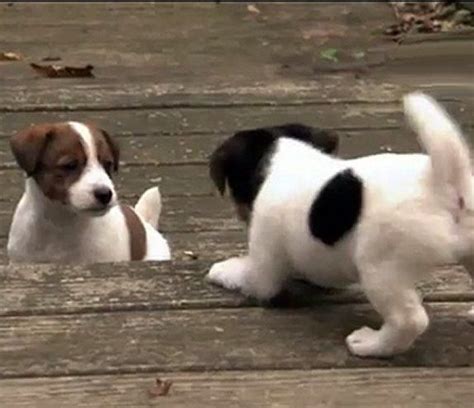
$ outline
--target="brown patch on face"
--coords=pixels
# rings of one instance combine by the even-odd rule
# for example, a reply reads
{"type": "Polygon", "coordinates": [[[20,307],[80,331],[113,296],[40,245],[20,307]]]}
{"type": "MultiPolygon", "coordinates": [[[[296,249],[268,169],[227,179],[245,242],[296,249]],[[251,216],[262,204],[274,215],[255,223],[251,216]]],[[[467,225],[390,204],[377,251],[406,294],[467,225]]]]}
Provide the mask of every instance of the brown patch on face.
{"type": "Polygon", "coordinates": [[[27,174],[35,180],[45,195],[50,199],[67,204],[69,187],[79,179],[87,162],[87,157],[79,135],[66,123],[36,125],[19,133],[11,138],[12,151],[19,165],[27,174]]]}
{"type": "Polygon", "coordinates": [[[143,260],[146,254],[146,233],[145,228],[141,221],[137,215],[131,207],[125,205],[121,205],[121,209],[126,221],[126,224],[129,231],[130,243],[130,252],[131,260],[134,261],[143,260]]]}
{"type": "Polygon", "coordinates": [[[120,151],[119,147],[115,140],[104,130],[100,129],[92,124],[87,124],[88,127],[93,137],[96,147],[97,152],[98,160],[104,168],[110,177],[113,172],[117,172],[119,167],[120,151]]]}

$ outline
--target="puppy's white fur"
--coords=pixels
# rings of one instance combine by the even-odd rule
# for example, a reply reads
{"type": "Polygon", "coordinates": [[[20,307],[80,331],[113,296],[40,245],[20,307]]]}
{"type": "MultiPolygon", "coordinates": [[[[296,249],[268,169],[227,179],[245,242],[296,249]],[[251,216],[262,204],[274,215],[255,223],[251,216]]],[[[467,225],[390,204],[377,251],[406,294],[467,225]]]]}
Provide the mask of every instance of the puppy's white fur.
{"type": "Polygon", "coordinates": [[[249,231],[248,255],[214,264],[207,277],[210,281],[230,289],[239,289],[246,294],[264,300],[278,294],[288,277],[297,274],[318,285],[339,287],[358,282],[376,311],[383,317],[384,323],[379,330],[364,327],[355,331],[345,339],[349,350],[358,356],[387,356],[407,350],[428,325],[429,320],[414,284],[439,265],[461,261],[474,273],[474,181],[468,147],[456,125],[433,99],[420,93],[413,93],[404,98],[405,113],[428,154],[383,154],[348,160],[342,160],[322,153],[302,142],[288,138],[280,139],[266,171],[266,177],[255,201],[249,231]],[[328,246],[311,236],[308,224],[310,208],[319,191],[336,174],[349,167],[363,182],[363,208],[359,220],[352,230],[333,246],[328,246]]]}
{"type": "MultiPolygon", "coordinates": [[[[15,211],[9,235],[8,252],[10,262],[86,263],[125,261],[130,260],[130,235],[125,218],[118,204],[117,197],[112,180],[98,161],[94,141],[88,127],[78,122],[68,122],[80,137],[87,159],[87,164],[81,176],[69,189],[69,201],[67,205],[51,200],[45,196],[33,178],[26,178],[25,191],[15,211]],[[108,207],[104,209],[98,207],[92,191],[99,187],[108,187],[112,192],[112,198],[108,207]]],[[[146,191],[137,203],[136,212],[145,227],[147,247],[144,260],[169,260],[171,256],[167,242],[156,229],[161,209],[161,200],[158,187],[146,191]]]]}

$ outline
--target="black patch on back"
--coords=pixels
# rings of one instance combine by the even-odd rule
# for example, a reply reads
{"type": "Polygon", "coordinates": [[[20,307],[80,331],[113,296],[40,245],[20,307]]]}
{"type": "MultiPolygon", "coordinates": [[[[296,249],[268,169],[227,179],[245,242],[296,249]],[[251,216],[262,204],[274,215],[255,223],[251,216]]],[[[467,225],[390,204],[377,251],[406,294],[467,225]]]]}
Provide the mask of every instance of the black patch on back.
{"type": "Polygon", "coordinates": [[[345,236],[357,223],[361,213],[363,204],[363,182],[355,175],[350,168],[339,173],[327,182],[315,199],[311,207],[309,215],[309,227],[313,237],[320,240],[327,245],[332,246],[345,236]]]}
{"type": "Polygon", "coordinates": [[[298,124],[287,124],[279,126],[253,129],[238,132],[224,142],[215,150],[210,159],[210,176],[221,194],[225,193],[226,182],[236,203],[247,206],[250,211],[254,200],[257,195],[264,178],[264,168],[267,158],[273,149],[278,138],[287,137],[302,141],[328,154],[336,151],[338,144],[338,137],[334,132],[298,124]]]}

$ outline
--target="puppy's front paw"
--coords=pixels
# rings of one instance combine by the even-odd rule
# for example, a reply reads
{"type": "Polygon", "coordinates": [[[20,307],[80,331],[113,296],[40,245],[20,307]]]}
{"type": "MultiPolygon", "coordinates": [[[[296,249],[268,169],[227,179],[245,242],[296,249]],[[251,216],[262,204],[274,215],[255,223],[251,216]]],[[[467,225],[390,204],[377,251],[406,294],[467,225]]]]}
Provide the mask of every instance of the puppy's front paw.
{"type": "Polygon", "coordinates": [[[235,290],[242,289],[244,283],[244,279],[246,271],[246,262],[244,258],[231,258],[231,259],[213,264],[209,272],[206,277],[206,280],[214,284],[221,286],[230,290],[235,290]]]}
{"type": "Polygon", "coordinates": [[[350,352],[356,356],[365,357],[386,357],[392,355],[393,351],[386,348],[380,336],[380,330],[375,330],[366,326],[352,332],[346,339],[346,344],[350,352]]]}

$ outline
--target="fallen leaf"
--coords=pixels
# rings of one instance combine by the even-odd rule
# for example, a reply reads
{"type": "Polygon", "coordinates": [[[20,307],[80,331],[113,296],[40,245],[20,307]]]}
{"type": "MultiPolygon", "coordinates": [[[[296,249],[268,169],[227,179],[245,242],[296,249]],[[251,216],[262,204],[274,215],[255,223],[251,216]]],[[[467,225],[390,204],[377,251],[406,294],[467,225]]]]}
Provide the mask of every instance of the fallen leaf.
{"type": "Polygon", "coordinates": [[[260,14],[260,10],[258,9],[256,5],[252,4],[251,4],[247,6],[247,10],[251,13],[256,14],[260,14]]]}
{"type": "Polygon", "coordinates": [[[339,60],[337,56],[338,50],[334,48],[330,48],[323,50],[320,52],[320,56],[323,60],[324,59],[334,62],[338,62],[339,60]]]}
{"type": "Polygon", "coordinates": [[[168,380],[162,380],[158,378],[157,378],[155,382],[155,384],[149,391],[150,396],[155,397],[163,396],[167,396],[173,383],[172,381],[168,380]]]}
{"type": "Polygon", "coordinates": [[[54,65],[42,65],[31,63],[30,66],[40,75],[44,77],[51,78],[66,78],[89,77],[94,77],[92,71],[94,67],[91,65],[87,65],[83,67],[74,67],[54,65]]]}
{"type": "Polygon", "coordinates": [[[0,61],[18,61],[22,59],[22,56],[19,54],[12,52],[1,52],[0,55],[0,61]]]}
{"type": "Polygon", "coordinates": [[[198,255],[196,254],[192,251],[184,251],[184,255],[185,255],[195,260],[198,259],[198,255]]]}

